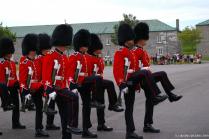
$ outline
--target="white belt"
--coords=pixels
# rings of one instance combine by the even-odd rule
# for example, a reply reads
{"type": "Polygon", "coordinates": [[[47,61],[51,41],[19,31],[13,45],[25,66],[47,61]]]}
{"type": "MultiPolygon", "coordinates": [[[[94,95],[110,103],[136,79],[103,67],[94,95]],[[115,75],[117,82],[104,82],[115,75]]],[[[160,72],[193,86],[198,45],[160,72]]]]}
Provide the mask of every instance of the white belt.
{"type": "Polygon", "coordinates": [[[128,68],[127,73],[132,73],[136,70],[130,69],[129,69],[128,68]]]}
{"type": "Polygon", "coordinates": [[[16,78],[13,78],[9,77],[8,80],[14,80],[16,78]]]}
{"type": "Polygon", "coordinates": [[[55,76],[55,80],[64,80],[64,77],[60,76],[55,76]]]}
{"type": "Polygon", "coordinates": [[[37,83],[39,81],[37,80],[32,80],[29,82],[33,83],[37,83]]]}
{"type": "Polygon", "coordinates": [[[88,73],[81,72],[80,71],[79,76],[88,76],[88,73]]]}

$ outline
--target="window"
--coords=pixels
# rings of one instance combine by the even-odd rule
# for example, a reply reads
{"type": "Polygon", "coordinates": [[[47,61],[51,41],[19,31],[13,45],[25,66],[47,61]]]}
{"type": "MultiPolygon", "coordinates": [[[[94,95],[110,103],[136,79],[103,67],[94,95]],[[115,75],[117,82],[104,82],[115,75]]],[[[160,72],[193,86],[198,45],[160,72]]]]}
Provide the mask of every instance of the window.
{"type": "Polygon", "coordinates": [[[163,48],[162,47],[158,47],[157,50],[157,54],[159,55],[163,55],[163,48]]]}

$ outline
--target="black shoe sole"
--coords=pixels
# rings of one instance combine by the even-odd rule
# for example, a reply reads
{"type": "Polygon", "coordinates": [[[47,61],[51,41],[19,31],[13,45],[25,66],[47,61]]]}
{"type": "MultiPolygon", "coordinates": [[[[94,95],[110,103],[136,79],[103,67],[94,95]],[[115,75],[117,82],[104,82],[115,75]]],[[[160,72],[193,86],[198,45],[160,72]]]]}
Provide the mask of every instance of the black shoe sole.
{"type": "Polygon", "coordinates": [[[174,100],[169,99],[170,102],[175,102],[180,100],[183,96],[179,97],[178,99],[174,100]]]}
{"type": "Polygon", "coordinates": [[[143,130],[144,133],[160,133],[160,131],[153,131],[147,130],[143,130]]]}

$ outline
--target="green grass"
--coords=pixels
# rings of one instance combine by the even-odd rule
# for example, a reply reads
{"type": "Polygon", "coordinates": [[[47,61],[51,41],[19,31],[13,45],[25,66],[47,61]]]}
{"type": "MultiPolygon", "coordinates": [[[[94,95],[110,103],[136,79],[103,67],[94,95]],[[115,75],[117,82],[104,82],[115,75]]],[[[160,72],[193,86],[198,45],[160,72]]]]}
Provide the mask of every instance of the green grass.
{"type": "Polygon", "coordinates": [[[207,61],[209,61],[209,56],[204,56],[202,59],[202,60],[207,61]]]}
{"type": "Polygon", "coordinates": [[[196,52],[196,47],[191,45],[185,45],[183,46],[182,47],[182,53],[184,54],[188,54],[186,55],[191,54],[195,54],[196,52]]]}

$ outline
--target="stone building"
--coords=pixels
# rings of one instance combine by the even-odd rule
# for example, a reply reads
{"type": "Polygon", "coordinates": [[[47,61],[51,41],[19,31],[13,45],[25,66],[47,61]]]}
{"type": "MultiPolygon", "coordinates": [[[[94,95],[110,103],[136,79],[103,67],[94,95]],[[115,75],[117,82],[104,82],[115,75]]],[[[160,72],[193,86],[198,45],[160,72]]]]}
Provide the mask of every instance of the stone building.
{"type": "MultiPolygon", "coordinates": [[[[177,28],[172,27],[158,20],[142,20],[142,22],[146,22],[149,25],[150,29],[150,40],[149,40],[146,48],[152,56],[156,56],[156,54],[161,56],[163,55],[179,53],[180,51],[179,42],[177,38],[178,27],[179,23],[177,19],[177,28]]],[[[92,33],[94,33],[98,34],[102,41],[104,46],[103,55],[103,57],[107,56],[108,57],[113,57],[114,53],[118,48],[119,50],[119,46],[117,46],[111,42],[111,36],[114,32],[113,26],[114,27],[119,22],[99,22],[95,23],[87,23],[71,24],[73,28],[73,32],[75,33],[80,29],[82,28],[87,29],[92,33]]],[[[16,48],[15,59],[18,61],[21,55],[21,43],[24,36],[28,33],[46,33],[50,35],[52,34],[52,32],[56,26],[57,25],[38,25],[36,26],[23,26],[9,27],[9,28],[12,32],[16,33],[17,39],[16,44],[16,48]]]]}
{"type": "Polygon", "coordinates": [[[201,41],[198,45],[197,48],[197,52],[203,55],[204,56],[209,57],[209,20],[205,20],[207,21],[204,21],[196,25],[196,27],[199,31],[200,29],[201,35],[201,41]]]}

